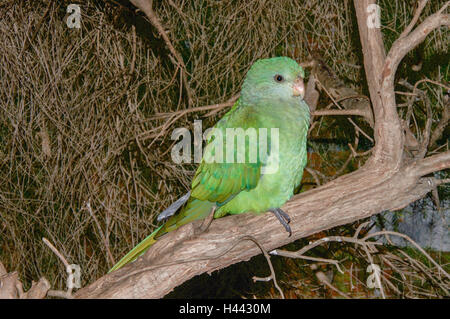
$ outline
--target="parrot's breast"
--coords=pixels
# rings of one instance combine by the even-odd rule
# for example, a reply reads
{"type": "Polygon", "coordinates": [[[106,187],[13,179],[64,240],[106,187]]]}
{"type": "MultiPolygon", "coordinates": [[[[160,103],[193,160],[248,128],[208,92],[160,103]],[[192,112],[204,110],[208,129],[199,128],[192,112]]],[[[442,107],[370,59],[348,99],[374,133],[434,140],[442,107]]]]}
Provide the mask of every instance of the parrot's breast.
{"type": "MultiPolygon", "coordinates": [[[[279,147],[278,152],[271,152],[264,166],[260,180],[255,188],[248,191],[242,191],[226,204],[218,209],[215,216],[222,216],[227,213],[232,214],[237,214],[250,211],[257,213],[261,213],[273,208],[279,208],[288,200],[293,196],[294,189],[299,185],[302,178],[304,168],[306,164],[306,153],[307,149],[306,144],[309,121],[309,108],[303,100],[301,107],[296,107],[279,109],[270,113],[261,115],[261,122],[267,124],[268,131],[272,128],[279,128],[279,147]]],[[[272,147],[274,142],[271,141],[272,147]]]]}

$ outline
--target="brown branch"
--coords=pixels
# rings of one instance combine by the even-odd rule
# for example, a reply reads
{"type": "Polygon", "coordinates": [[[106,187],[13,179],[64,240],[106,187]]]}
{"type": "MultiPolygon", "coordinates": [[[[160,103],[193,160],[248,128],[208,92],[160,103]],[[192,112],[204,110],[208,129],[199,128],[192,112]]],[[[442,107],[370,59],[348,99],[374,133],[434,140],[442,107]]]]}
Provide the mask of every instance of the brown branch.
{"type": "Polygon", "coordinates": [[[19,273],[15,272],[8,273],[4,267],[2,263],[0,263],[0,299],[15,299],[19,297],[19,293],[17,287],[17,283],[19,283],[18,274],[19,273]]]}
{"type": "Polygon", "coordinates": [[[47,291],[50,289],[50,284],[46,278],[41,277],[37,283],[33,281],[30,289],[25,293],[23,289],[22,283],[19,279],[18,274],[16,271],[8,273],[3,265],[0,261],[0,299],[43,299],[47,295],[47,291]]]}
{"type": "MultiPolygon", "coordinates": [[[[209,110],[217,111],[226,107],[232,106],[238,98],[239,94],[232,97],[227,101],[223,103],[216,104],[187,109],[174,112],[156,114],[152,119],[156,119],[168,117],[169,118],[163,125],[153,129],[149,132],[145,132],[136,137],[136,140],[141,139],[145,140],[148,139],[154,139],[148,147],[149,147],[160,137],[164,135],[169,127],[178,120],[185,115],[192,112],[199,112],[209,110]],[[156,131],[157,133],[153,133],[156,131]]],[[[211,113],[210,111],[206,116],[211,113]]]]}
{"type": "Polygon", "coordinates": [[[425,158],[419,161],[415,162],[414,166],[411,168],[418,176],[422,176],[441,170],[445,169],[450,167],[450,150],[442,153],[425,158]]]}
{"type": "Polygon", "coordinates": [[[424,91],[418,89],[419,84],[427,82],[442,87],[447,90],[450,90],[450,87],[438,82],[427,79],[423,79],[416,82],[414,86],[404,80],[399,81],[400,84],[412,90],[411,96],[408,100],[407,104],[408,108],[405,121],[403,123],[403,127],[405,131],[405,145],[412,151],[419,151],[416,157],[422,158],[426,155],[428,147],[434,145],[441,136],[447,125],[450,117],[448,94],[444,96],[443,110],[441,119],[430,137],[431,132],[432,116],[431,103],[429,98],[424,91]],[[410,119],[413,114],[413,108],[412,106],[414,101],[417,96],[419,96],[423,102],[426,108],[427,118],[421,144],[420,146],[417,139],[410,130],[409,125],[410,119]]]}
{"type": "MultiPolygon", "coordinates": [[[[376,252],[375,245],[383,245],[379,242],[367,241],[372,238],[379,236],[385,236],[390,243],[389,237],[391,235],[400,237],[406,239],[428,259],[436,268],[439,275],[443,275],[449,279],[450,279],[450,275],[427,253],[415,242],[408,236],[397,232],[389,231],[380,231],[375,233],[369,234],[362,238],[358,238],[360,232],[363,227],[367,226],[368,222],[365,222],[360,225],[352,237],[340,236],[331,236],[322,238],[308,245],[297,251],[273,250],[271,254],[292,258],[298,258],[334,264],[341,273],[344,273],[339,266],[339,262],[335,260],[310,257],[303,255],[308,251],[324,243],[335,242],[346,242],[353,243],[357,246],[362,246],[366,254],[370,264],[374,263],[373,259],[369,251],[369,249],[376,252]]],[[[422,272],[426,274],[429,278],[442,288],[445,293],[448,294],[447,289],[438,281],[428,274],[424,265],[408,256],[408,257],[412,263],[419,264],[422,272]]],[[[318,279],[330,288],[336,291],[323,273],[318,279]]],[[[382,274],[381,275],[388,286],[399,293],[398,289],[382,274]]],[[[388,258],[384,258],[389,264],[393,268],[402,275],[404,274],[389,262],[388,258]]],[[[380,290],[382,294],[383,298],[385,298],[384,290],[382,285],[380,285],[380,290]]],[[[400,249],[400,253],[406,255],[400,249]]],[[[407,280],[403,275],[405,281],[407,280]]],[[[379,283],[381,284],[381,279],[379,283]]]]}
{"type": "Polygon", "coordinates": [[[75,297],[82,298],[100,297],[105,298],[160,298],[180,284],[196,275],[220,269],[237,262],[251,258],[260,252],[258,248],[248,243],[241,242],[238,249],[234,244],[231,249],[229,244],[239,240],[243,234],[253,237],[268,251],[319,231],[361,219],[384,210],[392,210],[399,209],[422,197],[434,188],[434,184],[425,179],[418,183],[413,170],[401,170],[388,179],[379,174],[377,167],[365,167],[356,172],[341,177],[316,189],[297,195],[282,208],[291,215],[292,237],[287,237],[277,221],[271,214],[255,215],[249,213],[221,218],[213,221],[208,231],[194,237],[193,230],[201,221],[186,225],[164,236],[149,249],[146,254],[135,262],[105,276],[89,286],[78,291],[75,297]],[[216,251],[226,251],[218,258],[216,251]]]}
{"type": "MultiPolygon", "coordinates": [[[[158,113],[149,119],[152,120],[168,118],[170,119],[162,126],[157,129],[152,129],[152,133],[146,132],[138,136],[139,139],[157,138],[163,135],[168,127],[183,116],[190,113],[209,111],[211,111],[204,116],[206,117],[210,116],[225,108],[233,106],[236,101],[239,97],[239,94],[236,94],[226,101],[226,102],[197,107],[172,112],[162,113],[158,113]],[[154,131],[158,131],[158,133],[153,133],[154,131]]],[[[367,110],[357,109],[345,109],[333,110],[323,109],[321,110],[314,111],[310,114],[313,116],[344,116],[353,115],[368,118],[367,110]]],[[[350,96],[339,99],[336,102],[352,98],[367,98],[364,96],[356,95],[354,96],[350,96]]],[[[372,141],[372,139],[365,134],[368,139],[372,141]]]]}
{"type": "Polygon", "coordinates": [[[320,109],[322,110],[317,110],[311,113],[311,115],[316,116],[344,116],[353,115],[365,117],[367,116],[365,110],[357,109],[352,109],[334,110],[320,109]]]}
{"type": "Polygon", "coordinates": [[[395,73],[400,62],[406,55],[410,51],[423,41],[430,32],[441,26],[450,26],[450,16],[447,14],[442,14],[442,9],[448,6],[449,2],[447,2],[441,10],[425,19],[416,29],[406,36],[398,38],[393,44],[386,58],[383,70],[382,83],[383,88],[393,87],[394,81],[395,73]]]}
{"type": "Polygon", "coordinates": [[[250,236],[249,236],[242,238],[245,239],[250,240],[255,243],[264,255],[269,266],[271,274],[270,276],[263,278],[262,278],[255,276],[252,278],[254,282],[259,281],[267,281],[271,280],[273,281],[275,286],[279,292],[283,300],[285,297],[283,292],[279,286],[278,283],[276,279],[276,275],[268,253],[267,252],[259,242],[254,238],[250,236]]]}
{"type": "Polygon", "coordinates": [[[130,2],[142,11],[147,16],[151,23],[156,29],[165,42],[169,50],[176,60],[179,66],[181,66],[180,70],[184,86],[188,99],[188,104],[189,106],[193,104],[192,94],[189,83],[187,77],[187,73],[185,64],[180,54],[174,47],[167,33],[164,29],[157,14],[153,9],[153,0],[130,0],[130,2]]]}
{"type": "MultiPolygon", "coordinates": [[[[438,12],[428,17],[410,33],[401,37],[394,42],[387,56],[385,61],[381,78],[381,92],[382,108],[385,115],[393,116],[397,117],[396,111],[394,115],[393,107],[395,107],[395,94],[393,90],[395,74],[399,64],[406,54],[423,41],[428,34],[435,29],[445,25],[446,26],[450,26],[450,16],[442,13],[443,10],[448,6],[449,2],[447,2],[438,12]]],[[[395,153],[396,155],[396,161],[398,165],[401,160],[401,152],[399,151],[395,153]]]]}
{"type": "Polygon", "coordinates": [[[437,144],[436,143],[441,137],[444,131],[450,120],[450,98],[447,94],[444,98],[444,102],[442,114],[441,118],[438,124],[434,130],[430,139],[430,146],[433,147],[437,144]]]}
{"type": "Polygon", "coordinates": [[[449,279],[450,279],[450,275],[435,261],[434,260],[431,256],[414,241],[408,236],[397,232],[391,231],[380,231],[368,235],[361,239],[365,241],[370,238],[382,235],[392,235],[400,237],[405,239],[408,241],[418,250],[429,260],[434,264],[439,271],[449,279]]]}
{"type": "Polygon", "coordinates": [[[369,17],[368,6],[376,4],[375,0],[362,0],[354,2],[358,25],[359,32],[364,58],[364,62],[365,72],[370,94],[375,121],[374,128],[374,138],[376,143],[373,151],[373,155],[369,161],[377,162],[390,172],[396,171],[401,166],[403,145],[403,134],[402,130],[396,109],[394,87],[381,88],[382,71],[385,64],[386,57],[385,50],[380,29],[375,27],[369,27],[367,23],[371,17],[369,17]],[[392,95],[388,101],[383,94],[392,95]]]}
{"type": "Polygon", "coordinates": [[[405,29],[399,37],[400,38],[402,38],[406,36],[410,33],[414,26],[417,22],[422,12],[428,1],[429,0],[419,0],[413,18],[410,23],[405,29]]]}
{"type": "Polygon", "coordinates": [[[149,119],[159,119],[163,118],[172,117],[175,115],[183,115],[194,112],[199,112],[211,110],[219,110],[224,108],[233,106],[233,105],[239,97],[239,94],[236,94],[226,101],[226,102],[214,104],[203,106],[191,108],[174,112],[160,113],[155,114],[154,116],[149,119]]]}
{"type": "MultiPolygon", "coordinates": [[[[68,299],[72,299],[73,297],[72,292],[72,288],[70,287],[65,291],[53,290],[49,290],[50,286],[50,283],[49,286],[45,294],[52,297],[56,297],[68,299]]],[[[49,240],[44,237],[43,236],[42,240],[62,262],[63,263],[66,270],[67,270],[70,265],[69,264],[67,260],[57,249],[49,240]]]]}
{"type": "Polygon", "coordinates": [[[66,259],[56,248],[47,238],[43,237],[42,239],[44,243],[48,246],[57,257],[61,260],[65,267],[66,270],[69,265],[68,261],[66,259]]]}

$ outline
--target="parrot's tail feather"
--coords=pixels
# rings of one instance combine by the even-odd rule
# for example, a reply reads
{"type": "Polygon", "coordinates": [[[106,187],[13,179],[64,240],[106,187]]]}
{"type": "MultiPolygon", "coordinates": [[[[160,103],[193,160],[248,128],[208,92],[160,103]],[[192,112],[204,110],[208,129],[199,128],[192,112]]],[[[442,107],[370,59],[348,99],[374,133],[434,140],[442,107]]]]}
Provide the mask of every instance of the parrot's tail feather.
{"type": "Polygon", "coordinates": [[[181,206],[189,199],[190,195],[190,191],[184,195],[177,200],[173,203],[165,210],[158,215],[157,220],[158,221],[166,220],[167,219],[176,213],[181,206]]]}
{"type": "Polygon", "coordinates": [[[211,211],[211,210],[214,205],[214,203],[191,198],[181,212],[173,216],[165,223],[163,228],[156,234],[154,238],[157,239],[161,236],[168,232],[172,231],[182,226],[195,220],[199,220],[207,217],[211,211]]]}
{"type": "MultiPolygon", "coordinates": [[[[117,264],[113,266],[109,272],[116,270],[122,267],[126,264],[135,260],[145,252],[150,246],[154,244],[159,237],[169,232],[174,230],[183,225],[193,221],[205,218],[210,213],[212,208],[215,204],[211,202],[198,200],[199,199],[190,199],[186,205],[179,214],[171,216],[164,225],[159,227],[140,243],[121,259],[117,264]]],[[[171,205],[172,208],[178,202],[178,208],[182,206],[191,193],[188,193],[171,205]],[[183,200],[184,200],[180,205],[179,203],[183,200]],[[186,199],[182,198],[186,197],[186,199]]]]}
{"type": "Polygon", "coordinates": [[[160,226],[152,233],[148,236],[134,248],[128,253],[117,263],[108,271],[108,273],[116,270],[122,267],[126,264],[135,260],[140,256],[156,241],[154,238],[157,233],[163,226],[160,226]]]}

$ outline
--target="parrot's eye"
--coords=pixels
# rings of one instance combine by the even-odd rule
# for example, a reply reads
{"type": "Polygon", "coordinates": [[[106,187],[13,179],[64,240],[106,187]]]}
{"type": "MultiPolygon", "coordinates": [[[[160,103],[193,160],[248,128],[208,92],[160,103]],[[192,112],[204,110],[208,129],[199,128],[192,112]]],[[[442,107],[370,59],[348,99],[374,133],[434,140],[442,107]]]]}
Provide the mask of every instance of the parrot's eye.
{"type": "Polygon", "coordinates": [[[274,76],[275,81],[280,83],[284,81],[284,77],[281,75],[278,74],[274,76]]]}

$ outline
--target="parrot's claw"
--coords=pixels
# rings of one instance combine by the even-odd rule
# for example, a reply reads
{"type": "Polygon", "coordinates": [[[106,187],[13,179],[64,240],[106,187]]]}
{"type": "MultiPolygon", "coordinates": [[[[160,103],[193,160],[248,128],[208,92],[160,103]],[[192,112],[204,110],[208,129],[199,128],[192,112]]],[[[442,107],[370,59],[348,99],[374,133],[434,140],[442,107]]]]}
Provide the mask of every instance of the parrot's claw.
{"type": "Polygon", "coordinates": [[[209,214],[203,221],[199,228],[196,231],[196,235],[198,235],[204,232],[208,229],[214,218],[214,215],[217,207],[214,205],[211,209],[210,213],[209,214]]]}
{"type": "Polygon", "coordinates": [[[277,209],[272,209],[270,210],[277,218],[284,227],[289,234],[289,238],[292,234],[292,232],[290,227],[289,224],[291,220],[288,214],[281,209],[279,208],[275,208],[277,209]]]}

